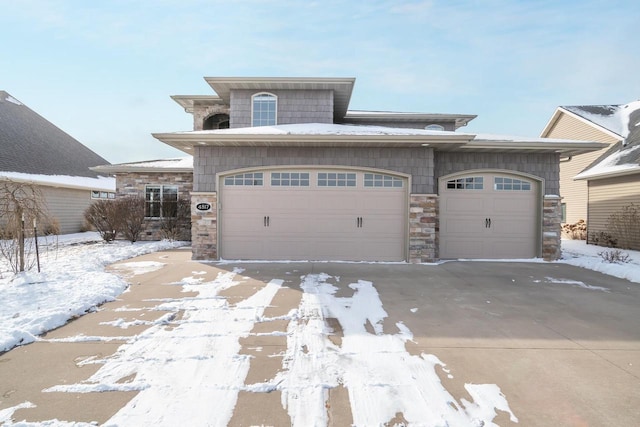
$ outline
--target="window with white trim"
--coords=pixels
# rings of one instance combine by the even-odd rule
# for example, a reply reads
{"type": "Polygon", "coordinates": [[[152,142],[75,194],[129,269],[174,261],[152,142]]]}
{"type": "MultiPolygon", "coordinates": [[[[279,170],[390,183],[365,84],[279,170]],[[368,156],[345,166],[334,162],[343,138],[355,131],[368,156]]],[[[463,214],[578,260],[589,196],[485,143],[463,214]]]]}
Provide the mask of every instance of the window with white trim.
{"type": "Polygon", "coordinates": [[[152,218],[175,217],[177,212],[178,192],[178,186],[158,185],[147,185],[145,188],[145,216],[152,218]]]}
{"type": "Polygon", "coordinates": [[[502,177],[494,177],[494,189],[498,191],[531,191],[531,183],[529,182],[514,178],[502,177]]]}
{"type": "Polygon", "coordinates": [[[302,187],[309,187],[309,172],[271,172],[271,187],[281,186],[302,187]]]}
{"type": "Polygon", "coordinates": [[[402,178],[396,177],[390,175],[369,173],[364,173],[364,187],[388,187],[399,188],[403,187],[403,182],[402,178]]]}
{"type": "Polygon", "coordinates": [[[91,193],[91,198],[94,199],[115,199],[115,193],[111,192],[106,192],[102,191],[92,190],[91,193]]]}
{"type": "Polygon", "coordinates": [[[224,180],[224,186],[263,186],[263,172],[251,172],[249,173],[243,173],[225,177],[224,180]]]}
{"type": "Polygon", "coordinates": [[[469,177],[453,179],[447,181],[446,187],[447,189],[462,190],[483,190],[483,177],[479,176],[480,177],[469,177]]]}
{"type": "Polygon", "coordinates": [[[318,180],[317,187],[356,187],[356,173],[348,173],[326,172],[319,172],[317,176],[318,180]]]}
{"type": "Polygon", "coordinates": [[[277,121],[277,98],[275,95],[268,93],[260,93],[252,96],[252,127],[265,126],[269,126],[276,125],[277,121]]]}

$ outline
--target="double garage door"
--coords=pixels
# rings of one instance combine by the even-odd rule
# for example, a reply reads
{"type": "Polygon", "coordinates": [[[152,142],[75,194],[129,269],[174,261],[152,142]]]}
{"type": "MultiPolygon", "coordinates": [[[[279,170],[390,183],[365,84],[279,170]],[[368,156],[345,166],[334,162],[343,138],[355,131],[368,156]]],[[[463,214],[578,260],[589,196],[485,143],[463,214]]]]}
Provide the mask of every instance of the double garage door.
{"type": "Polygon", "coordinates": [[[223,259],[291,260],[401,261],[406,259],[405,253],[407,229],[407,177],[368,171],[305,168],[250,171],[221,177],[219,185],[220,194],[219,211],[220,252],[223,259]]]}
{"type": "Polygon", "coordinates": [[[440,205],[440,258],[491,258],[495,259],[532,258],[538,256],[539,251],[540,209],[539,202],[540,186],[538,182],[521,176],[496,173],[474,173],[442,178],[439,183],[440,205]]]}

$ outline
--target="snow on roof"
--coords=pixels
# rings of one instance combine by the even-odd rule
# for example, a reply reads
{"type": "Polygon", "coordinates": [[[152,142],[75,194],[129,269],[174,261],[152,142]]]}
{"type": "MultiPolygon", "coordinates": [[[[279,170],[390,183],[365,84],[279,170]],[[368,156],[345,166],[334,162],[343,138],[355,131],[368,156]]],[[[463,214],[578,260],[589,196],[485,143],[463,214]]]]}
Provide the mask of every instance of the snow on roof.
{"type": "Polygon", "coordinates": [[[468,135],[450,131],[437,131],[408,128],[399,128],[379,126],[366,126],[346,124],[310,123],[303,124],[294,124],[236,128],[196,131],[178,132],[185,134],[208,134],[229,135],[240,134],[245,135],[249,134],[262,135],[353,135],[365,136],[380,135],[447,135],[468,135]]]}
{"type": "Polygon", "coordinates": [[[640,109],[640,101],[634,101],[624,105],[597,105],[575,106],[562,106],[561,108],[577,115],[587,120],[620,136],[621,138],[626,139],[634,126],[638,126],[640,123],[630,123],[630,115],[635,111],[640,109]]]}
{"type": "Polygon", "coordinates": [[[143,168],[193,168],[193,156],[186,156],[184,157],[174,158],[153,160],[137,162],[117,164],[118,165],[111,165],[115,167],[124,166],[132,168],[138,167],[143,168]]]}
{"type": "Polygon", "coordinates": [[[577,180],[595,178],[616,175],[625,175],[640,172],[640,165],[637,159],[640,158],[640,145],[636,145],[627,149],[622,149],[616,146],[614,151],[602,160],[598,162],[592,167],[582,172],[573,178],[577,180]]]}
{"type": "Polygon", "coordinates": [[[115,178],[98,176],[97,178],[73,176],[61,175],[49,175],[31,174],[16,172],[4,172],[0,171],[0,179],[6,179],[21,182],[27,182],[39,185],[70,188],[108,191],[115,191],[116,187],[116,183],[115,178]]]}

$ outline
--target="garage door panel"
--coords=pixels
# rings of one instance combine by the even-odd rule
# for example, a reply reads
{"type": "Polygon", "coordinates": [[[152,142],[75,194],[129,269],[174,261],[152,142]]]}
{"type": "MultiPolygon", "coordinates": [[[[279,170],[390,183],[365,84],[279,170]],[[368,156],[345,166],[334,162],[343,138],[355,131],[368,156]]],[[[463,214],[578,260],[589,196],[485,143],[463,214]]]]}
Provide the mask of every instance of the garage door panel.
{"type": "Polygon", "coordinates": [[[457,176],[449,180],[441,180],[439,184],[440,200],[440,257],[445,258],[529,258],[537,256],[540,202],[538,198],[538,184],[518,177],[500,173],[483,172],[457,176]],[[467,189],[466,184],[471,176],[474,182],[482,182],[482,189],[467,189]],[[528,190],[523,190],[522,182],[529,182],[528,190]],[[510,183],[519,182],[516,190],[510,183]]]}
{"type": "Polygon", "coordinates": [[[362,173],[357,173],[358,182],[357,187],[318,187],[311,171],[310,187],[270,187],[269,172],[263,171],[265,186],[246,187],[221,184],[220,251],[223,257],[245,259],[350,260],[404,261],[407,229],[407,187],[406,180],[401,188],[362,188],[362,173]],[[263,224],[265,215],[269,218],[268,227],[263,224]]]}

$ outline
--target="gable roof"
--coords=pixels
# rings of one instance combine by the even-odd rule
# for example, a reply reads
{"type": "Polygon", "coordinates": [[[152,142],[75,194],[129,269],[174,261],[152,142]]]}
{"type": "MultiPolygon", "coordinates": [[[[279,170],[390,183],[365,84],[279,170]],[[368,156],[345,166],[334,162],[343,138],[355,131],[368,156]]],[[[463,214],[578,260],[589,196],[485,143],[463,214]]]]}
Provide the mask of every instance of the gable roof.
{"type": "Polygon", "coordinates": [[[5,91],[0,91],[0,173],[9,172],[24,174],[88,177],[92,178],[99,177],[98,173],[89,169],[90,167],[110,163],[103,158],[26,106],[5,91]]]}
{"type": "Polygon", "coordinates": [[[619,142],[614,144],[574,179],[598,179],[640,173],[640,101],[636,101],[622,105],[565,106],[558,109],[574,115],[593,126],[618,138],[619,142]]]}

